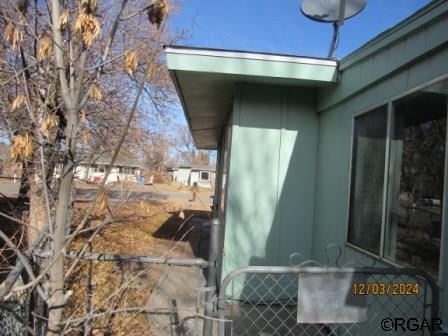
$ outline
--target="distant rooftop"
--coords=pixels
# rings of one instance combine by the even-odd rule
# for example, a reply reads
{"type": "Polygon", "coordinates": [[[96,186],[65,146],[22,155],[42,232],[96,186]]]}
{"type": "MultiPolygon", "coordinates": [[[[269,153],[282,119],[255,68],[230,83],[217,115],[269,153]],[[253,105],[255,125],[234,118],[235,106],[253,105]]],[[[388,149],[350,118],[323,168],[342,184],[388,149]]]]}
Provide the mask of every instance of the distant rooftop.
{"type": "MultiPolygon", "coordinates": [[[[137,160],[129,157],[123,156],[118,156],[114,163],[114,166],[121,166],[130,167],[141,168],[144,166],[137,160]]],[[[90,160],[82,160],[81,163],[84,164],[92,164],[109,165],[111,161],[112,157],[113,156],[105,155],[96,155],[90,160]]]]}
{"type": "Polygon", "coordinates": [[[216,167],[212,165],[198,164],[190,164],[186,163],[188,164],[177,164],[171,167],[167,167],[173,169],[186,168],[190,168],[194,170],[209,171],[215,171],[216,169],[216,167]]]}

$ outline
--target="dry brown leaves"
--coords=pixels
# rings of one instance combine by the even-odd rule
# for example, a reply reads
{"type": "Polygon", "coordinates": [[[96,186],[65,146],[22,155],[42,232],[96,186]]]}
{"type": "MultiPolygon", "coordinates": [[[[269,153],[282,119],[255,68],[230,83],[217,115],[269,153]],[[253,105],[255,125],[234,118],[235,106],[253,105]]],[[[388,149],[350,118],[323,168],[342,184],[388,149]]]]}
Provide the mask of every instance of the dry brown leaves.
{"type": "Polygon", "coordinates": [[[163,21],[168,13],[169,9],[169,5],[168,0],[158,0],[148,7],[148,17],[151,24],[156,24],[158,29],[160,26],[163,21]]]}
{"type": "Polygon", "coordinates": [[[37,55],[37,59],[38,61],[42,61],[50,57],[52,53],[53,49],[53,44],[51,39],[47,34],[43,34],[42,36],[41,34],[39,41],[38,40],[37,55]]]}
{"type": "Polygon", "coordinates": [[[86,112],[84,111],[82,111],[81,114],[80,121],[83,123],[85,123],[87,120],[86,112]]]}
{"type": "Polygon", "coordinates": [[[95,12],[97,5],[97,0],[81,0],[81,4],[83,8],[86,12],[93,13],[95,12]]]}
{"type": "Polygon", "coordinates": [[[90,96],[94,101],[99,102],[102,100],[102,94],[98,85],[94,84],[90,87],[90,88],[89,92],[90,96]]]}
{"type": "Polygon", "coordinates": [[[150,203],[146,201],[141,200],[139,204],[140,212],[141,213],[145,215],[147,215],[151,214],[152,208],[150,203]]]}
{"type": "Polygon", "coordinates": [[[73,26],[73,31],[77,34],[81,34],[81,37],[84,44],[90,47],[92,45],[96,38],[98,38],[100,34],[100,25],[98,21],[93,14],[89,13],[80,13],[76,19],[73,26]]]}
{"type": "Polygon", "coordinates": [[[20,134],[13,136],[10,151],[11,158],[16,161],[23,159],[31,159],[33,152],[33,145],[31,136],[28,132],[24,134],[20,134]]]}
{"type": "Polygon", "coordinates": [[[50,137],[51,133],[58,127],[59,123],[59,118],[54,114],[49,114],[49,115],[45,117],[42,123],[41,130],[41,131],[46,137],[50,137]]]}
{"type": "MultiPolygon", "coordinates": [[[[106,313],[105,315],[92,320],[92,335],[109,335],[126,336],[130,335],[149,336],[157,335],[151,330],[146,314],[131,313],[127,314],[107,314],[108,310],[135,307],[146,307],[152,294],[157,289],[156,285],[167,266],[149,266],[144,264],[127,262],[115,262],[81,261],[67,282],[67,288],[73,290],[73,294],[70,298],[64,312],[66,318],[86,317],[87,303],[91,299],[93,313],[106,313]]],[[[189,202],[157,202],[145,200],[140,203],[131,203],[112,207],[114,217],[120,221],[105,226],[89,245],[88,251],[94,253],[102,253],[134,255],[160,256],[166,254],[175,257],[191,257],[189,241],[176,242],[177,246],[174,250],[172,238],[179,234],[178,229],[180,224],[184,221],[186,214],[178,215],[180,209],[202,209],[199,204],[193,204],[189,202]],[[161,237],[160,233],[162,227],[165,232],[161,237]],[[166,223],[172,223],[169,230],[166,223]]],[[[89,238],[89,234],[77,236],[69,249],[74,252],[80,250],[89,238]]],[[[80,221],[88,204],[79,202],[75,204],[74,219],[75,226],[80,221]]],[[[102,223],[105,215],[93,215],[89,224],[91,228],[96,227],[102,223]]],[[[79,331],[75,330],[69,336],[79,335],[79,331]]]]}
{"type": "Polygon", "coordinates": [[[109,200],[106,191],[100,191],[97,198],[96,203],[98,207],[101,212],[105,212],[109,207],[109,200]]]}
{"type": "Polygon", "coordinates": [[[16,111],[25,105],[26,100],[25,96],[21,95],[19,95],[15,97],[11,104],[11,112],[15,112],[16,111]]]}
{"type": "Polygon", "coordinates": [[[87,146],[89,143],[90,138],[90,134],[88,130],[84,128],[82,138],[83,144],[87,146]]]}
{"type": "Polygon", "coordinates": [[[131,75],[137,68],[138,64],[137,55],[135,51],[128,51],[125,56],[125,68],[127,73],[131,75]]]}
{"type": "Polygon", "coordinates": [[[16,2],[16,4],[17,8],[22,15],[26,15],[28,8],[29,4],[29,0],[20,0],[16,2]]]}
{"type": "Polygon", "coordinates": [[[59,20],[59,28],[60,30],[64,30],[67,26],[68,23],[69,13],[67,9],[65,9],[61,14],[59,20]]]}
{"type": "MultiPolygon", "coordinates": [[[[94,312],[106,312],[110,309],[132,307],[141,307],[146,305],[154,288],[160,273],[155,267],[147,268],[147,266],[135,263],[99,262],[81,261],[69,281],[68,285],[74,292],[68,303],[65,314],[72,317],[85,316],[89,293],[89,281],[93,286],[91,296],[94,312]],[[119,288],[125,285],[123,290],[119,292],[119,288]]],[[[134,255],[158,255],[169,246],[169,241],[156,239],[152,236],[168,218],[171,207],[158,216],[144,219],[130,219],[125,222],[111,224],[104,228],[98,236],[92,241],[89,251],[93,252],[134,255]]],[[[145,314],[115,314],[93,319],[93,335],[130,335],[149,336],[155,335],[150,329],[145,314]]],[[[134,216],[137,210],[133,205],[122,209],[115,214],[120,217],[134,216]]],[[[151,214],[155,214],[165,207],[164,205],[145,202],[145,208],[151,214]]],[[[77,238],[70,248],[73,252],[81,249],[88,236],[77,238]]],[[[85,208],[75,208],[75,221],[82,217],[85,208]]],[[[90,223],[92,227],[100,224],[102,217],[95,217],[94,222],[90,223]]],[[[68,335],[79,335],[75,332],[68,335]]]]}
{"type": "Polygon", "coordinates": [[[4,30],[4,36],[5,40],[9,42],[11,45],[13,50],[16,50],[20,44],[23,40],[23,35],[22,31],[18,28],[14,26],[13,22],[8,22],[4,30]]]}
{"type": "Polygon", "coordinates": [[[148,79],[153,79],[157,72],[157,63],[153,61],[153,62],[150,63],[147,70],[147,75],[148,79]]]}

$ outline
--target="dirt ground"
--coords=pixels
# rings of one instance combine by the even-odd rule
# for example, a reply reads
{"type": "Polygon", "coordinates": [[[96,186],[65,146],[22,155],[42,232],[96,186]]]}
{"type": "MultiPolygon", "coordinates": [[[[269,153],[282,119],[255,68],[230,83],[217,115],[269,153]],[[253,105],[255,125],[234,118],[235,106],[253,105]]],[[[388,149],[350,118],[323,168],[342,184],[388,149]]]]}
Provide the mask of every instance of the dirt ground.
{"type": "MultiPolygon", "coordinates": [[[[70,335],[83,335],[86,329],[91,329],[91,335],[156,335],[160,333],[152,327],[147,315],[136,309],[128,310],[132,308],[145,307],[157,290],[159,280],[166,275],[167,266],[163,265],[158,266],[132,262],[81,261],[69,277],[68,286],[74,291],[68,302],[65,319],[73,323],[66,324],[70,335]],[[90,312],[94,317],[91,323],[82,319],[90,312]]],[[[192,214],[205,219],[209,216],[209,206],[202,203],[170,201],[160,202],[143,201],[132,204],[110,204],[114,218],[118,221],[104,227],[87,246],[89,252],[146,256],[197,257],[207,249],[200,235],[192,233],[196,229],[185,222],[192,214]]],[[[70,248],[71,251],[79,251],[86,243],[94,231],[90,230],[78,238],[70,248]]],[[[90,220],[89,227],[93,229],[102,223],[105,214],[97,213],[90,220]]],[[[86,204],[79,203],[76,208],[74,222],[79,222],[86,204]]],[[[66,266],[70,267],[71,261],[66,266]]]]}
{"type": "MultiPolygon", "coordinates": [[[[188,186],[174,182],[161,184],[157,183],[150,185],[137,184],[132,182],[119,182],[115,183],[111,183],[107,185],[109,190],[119,190],[124,187],[126,190],[139,191],[157,191],[162,193],[169,192],[191,192],[192,188],[188,186]]],[[[92,183],[88,183],[81,181],[76,181],[75,186],[77,188],[91,188],[96,186],[97,184],[92,183]]],[[[211,188],[198,187],[197,191],[199,194],[212,192],[211,188]]]]}

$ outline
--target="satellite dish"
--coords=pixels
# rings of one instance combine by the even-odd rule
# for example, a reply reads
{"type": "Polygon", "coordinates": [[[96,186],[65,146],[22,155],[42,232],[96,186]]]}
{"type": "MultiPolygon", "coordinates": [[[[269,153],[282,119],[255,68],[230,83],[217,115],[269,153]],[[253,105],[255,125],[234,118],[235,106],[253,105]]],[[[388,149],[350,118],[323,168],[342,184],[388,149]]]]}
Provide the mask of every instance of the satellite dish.
{"type": "MultiPolygon", "coordinates": [[[[340,14],[340,9],[343,1],[339,0],[304,0],[302,4],[301,9],[304,15],[313,20],[321,22],[330,22],[332,23],[337,22],[341,19],[340,14]]],[[[343,20],[348,19],[356,15],[362,11],[365,7],[367,3],[367,0],[345,0],[345,8],[343,12],[343,20]]]]}
{"type": "Polygon", "coordinates": [[[339,37],[339,29],[346,19],[353,17],[361,12],[367,4],[367,0],[303,0],[301,8],[302,13],[307,17],[315,21],[334,24],[334,32],[332,42],[328,56],[328,58],[331,58],[336,47],[339,37]]]}

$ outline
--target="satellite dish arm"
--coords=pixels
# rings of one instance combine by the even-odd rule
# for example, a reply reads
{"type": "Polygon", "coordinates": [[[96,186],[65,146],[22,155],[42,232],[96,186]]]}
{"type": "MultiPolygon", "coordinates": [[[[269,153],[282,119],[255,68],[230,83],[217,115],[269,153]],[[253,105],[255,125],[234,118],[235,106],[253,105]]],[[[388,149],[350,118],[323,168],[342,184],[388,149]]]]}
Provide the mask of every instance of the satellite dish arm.
{"type": "Polygon", "coordinates": [[[333,25],[334,27],[333,36],[331,44],[328,55],[328,58],[332,58],[334,51],[336,48],[338,42],[339,36],[339,30],[340,26],[338,23],[334,23],[333,25]]]}
{"type": "Polygon", "coordinates": [[[340,25],[341,27],[344,23],[345,13],[346,4],[346,0],[340,0],[339,13],[339,20],[336,22],[334,24],[333,36],[330,48],[328,55],[328,58],[332,58],[334,51],[335,50],[338,43],[339,37],[339,33],[340,25]]]}
{"type": "Polygon", "coordinates": [[[346,1],[347,0],[340,0],[339,12],[339,16],[338,25],[340,26],[344,24],[345,17],[346,1]]]}

